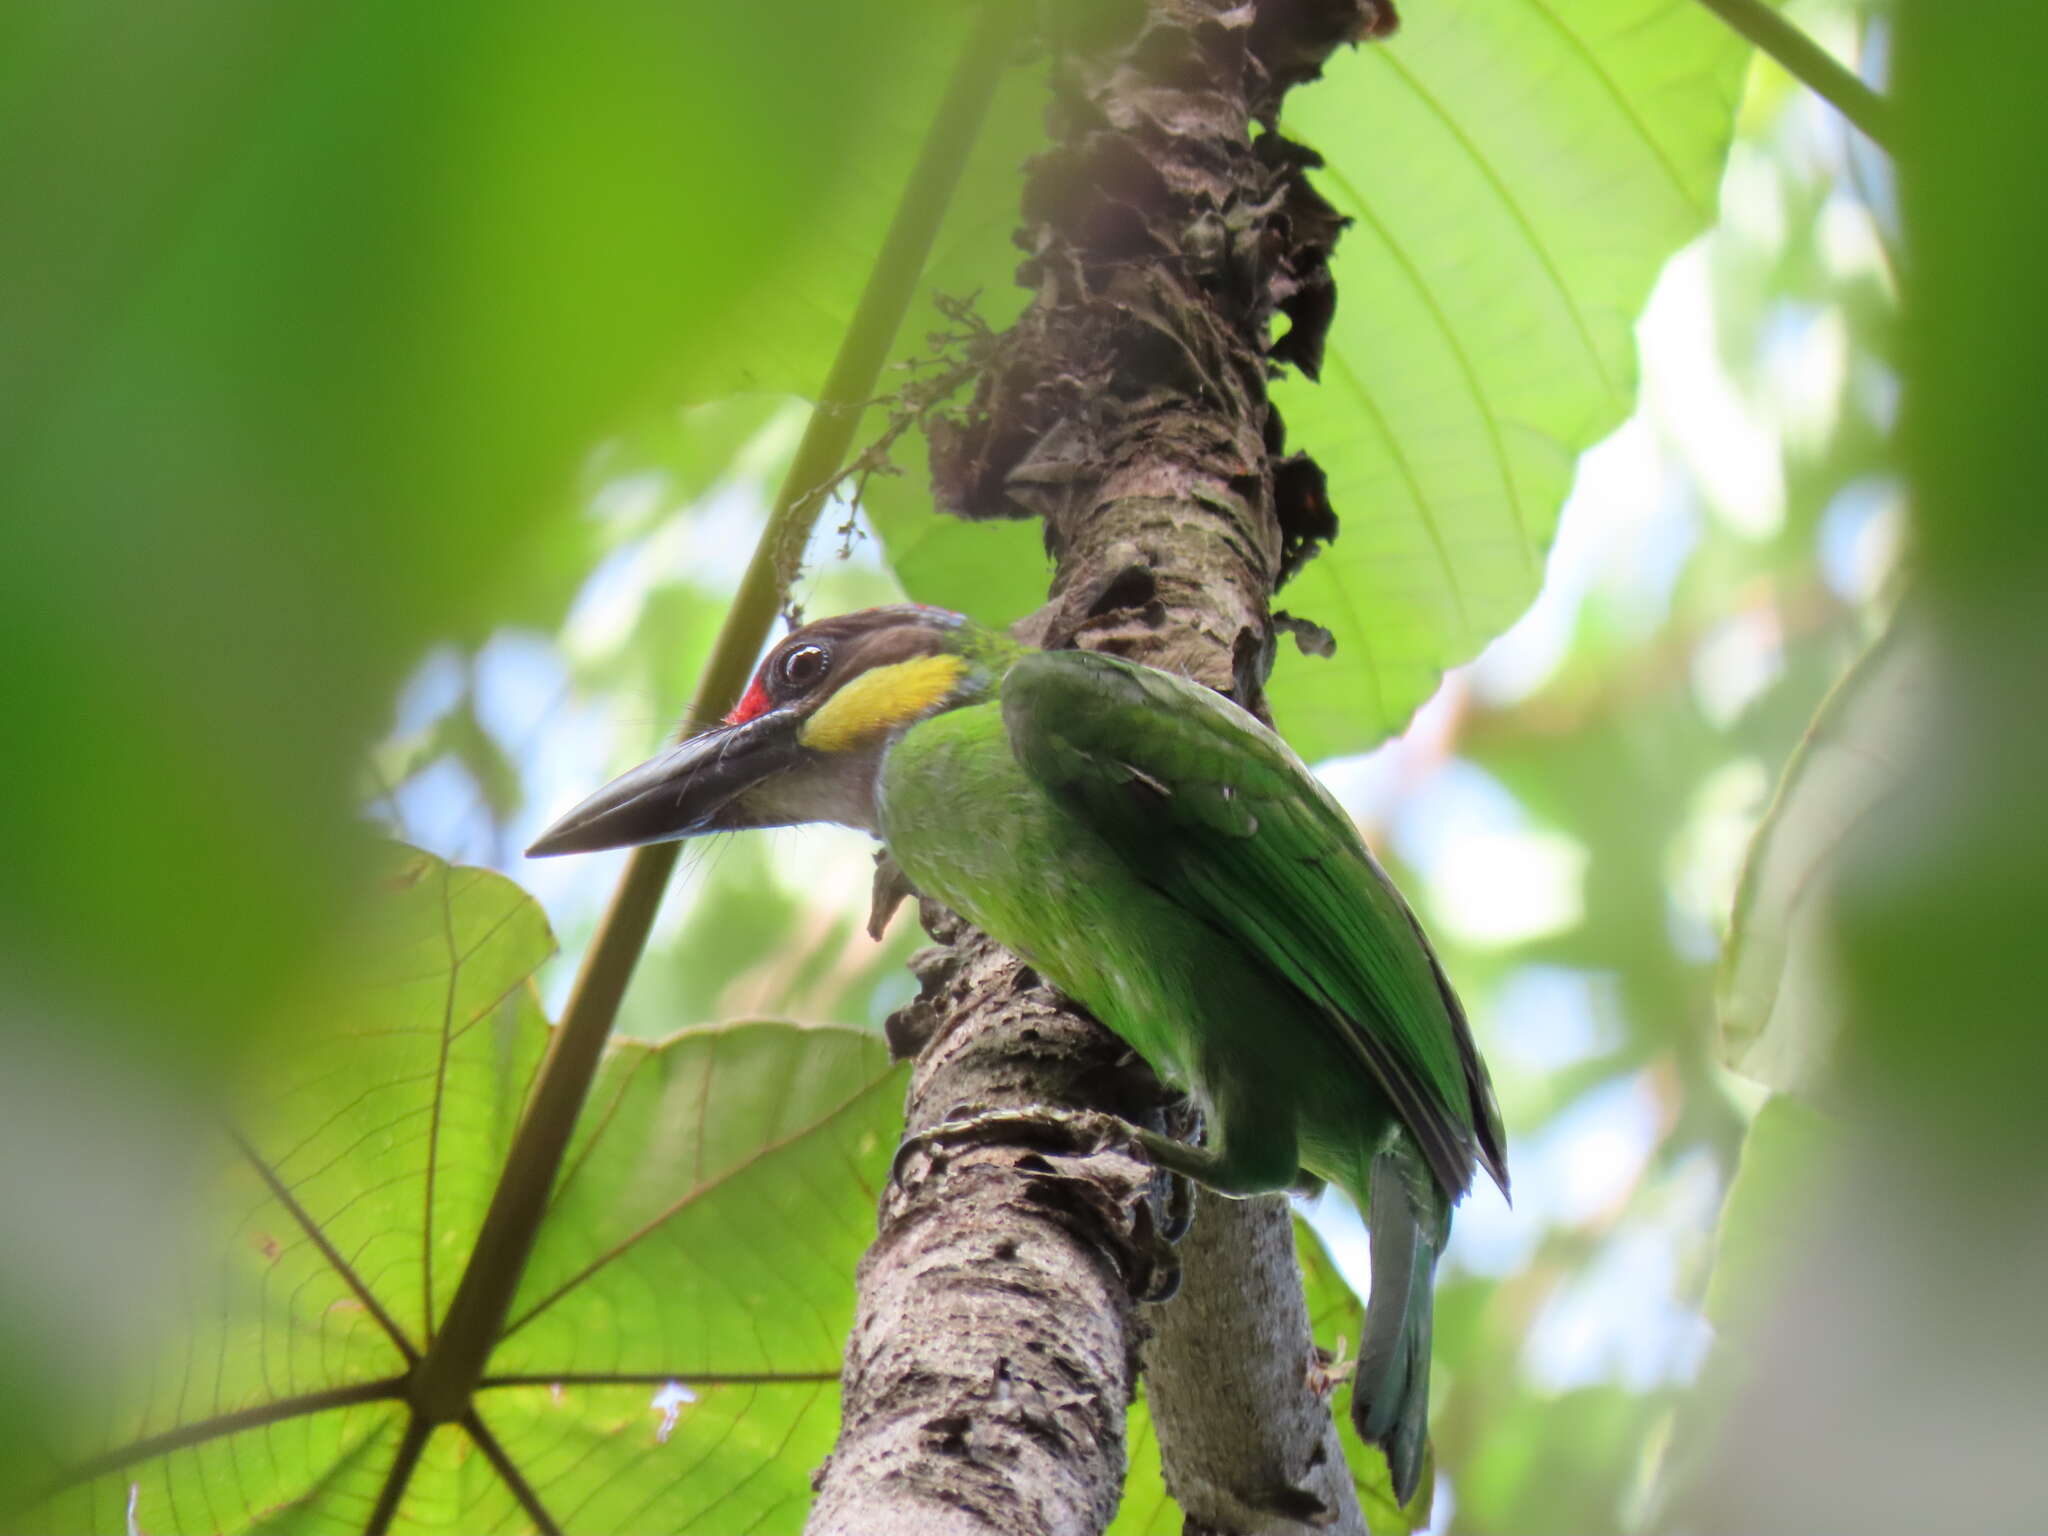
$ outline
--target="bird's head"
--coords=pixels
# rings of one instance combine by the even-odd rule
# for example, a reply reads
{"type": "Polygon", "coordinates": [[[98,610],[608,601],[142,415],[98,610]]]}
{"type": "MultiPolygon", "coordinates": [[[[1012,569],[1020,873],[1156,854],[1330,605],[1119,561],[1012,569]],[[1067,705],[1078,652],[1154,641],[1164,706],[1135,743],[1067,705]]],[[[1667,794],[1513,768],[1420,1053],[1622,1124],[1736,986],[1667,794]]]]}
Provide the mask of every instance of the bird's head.
{"type": "Polygon", "coordinates": [[[726,722],[683,741],[612,781],[555,823],[526,852],[543,856],[641,845],[722,831],[829,821],[873,831],[878,770],[889,742],[922,719],[986,695],[1010,645],[950,611],[909,605],[870,609],[813,622],[794,631],[771,650],[726,722]]]}

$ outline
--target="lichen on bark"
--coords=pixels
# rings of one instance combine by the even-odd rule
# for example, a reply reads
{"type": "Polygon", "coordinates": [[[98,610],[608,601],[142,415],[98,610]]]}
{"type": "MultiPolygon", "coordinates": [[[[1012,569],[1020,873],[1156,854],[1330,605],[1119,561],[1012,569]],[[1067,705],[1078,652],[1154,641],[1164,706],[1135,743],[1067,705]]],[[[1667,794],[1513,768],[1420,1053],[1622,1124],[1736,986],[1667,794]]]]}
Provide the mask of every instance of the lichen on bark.
{"type": "MultiPolygon", "coordinates": [[[[1260,714],[1276,633],[1271,596],[1338,528],[1313,459],[1290,452],[1265,385],[1283,363],[1315,375],[1335,299],[1327,261],[1343,222],[1308,182],[1316,158],[1274,128],[1285,91],[1314,78],[1333,49],[1392,30],[1385,0],[1151,0],[1133,34],[1112,48],[1055,60],[1048,149],[1026,169],[1019,278],[1035,295],[1020,321],[996,340],[964,415],[932,433],[933,486],[942,511],[969,518],[1040,517],[1057,570],[1047,605],[1019,628],[1035,644],[1108,650],[1203,681],[1260,714]]],[[[1179,1255],[1162,1254],[1151,1171],[1128,1152],[1019,1122],[1013,1135],[914,1148],[883,1197],[880,1236],[862,1267],[860,1314],[847,1350],[842,1435],[820,1478],[812,1531],[1096,1531],[1114,1512],[1124,1473],[1123,1424],[1141,1351],[1168,1481],[1193,1531],[1364,1530],[1336,1431],[1310,1380],[1311,1346],[1285,1201],[1204,1199],[1179,1255]],[[1141,1304],[1178,1260],[1185,1270],[1182,1295],[1160,1307],[1141,1304]]],[[[988,941],[926,908],[939,948],[920,961],[923,994],[896,1022],[900,1046],[918,1055],[908,1108],[911,1135],[985,1111],[1055,1105],[1145,1119],[1159,1113],[1162,1091],[1127,1049],[988,941]]]]}

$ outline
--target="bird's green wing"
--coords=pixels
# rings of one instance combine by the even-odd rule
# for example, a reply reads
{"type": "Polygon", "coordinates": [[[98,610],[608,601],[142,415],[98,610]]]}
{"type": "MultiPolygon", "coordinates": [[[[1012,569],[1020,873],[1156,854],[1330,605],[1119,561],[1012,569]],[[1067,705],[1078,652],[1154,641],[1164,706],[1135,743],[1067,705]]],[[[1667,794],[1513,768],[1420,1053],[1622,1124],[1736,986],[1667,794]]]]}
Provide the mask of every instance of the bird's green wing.
{"type": "Polygon", "coordinates": [[[1439,1182],[1454,1199],[1468,1187],[1475,1158],[1506,1189],[1503,1135],[1490,1086],[1459,1003],[1411,911],[1367,849],[1349,818],[1280,739],[1241,709],[1195,683],[1098,653],[1060,651],[1028,654],[1011,668],[1002,685],[1003,716],[1013,749],[1026,770],[1116,849],[1143,878],[1259,957],[1311,1001],[1377,1081],[1423,1150],[1439,1182]]]}

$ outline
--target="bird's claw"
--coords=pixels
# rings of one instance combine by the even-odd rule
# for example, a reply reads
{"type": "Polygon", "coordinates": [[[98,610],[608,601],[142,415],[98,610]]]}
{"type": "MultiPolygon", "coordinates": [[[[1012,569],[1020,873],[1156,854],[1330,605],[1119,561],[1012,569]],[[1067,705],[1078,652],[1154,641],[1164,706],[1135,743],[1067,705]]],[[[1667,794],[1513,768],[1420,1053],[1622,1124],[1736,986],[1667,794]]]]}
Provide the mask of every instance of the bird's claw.
{"type": "Polygon", "coordinates": [[[1186,1236],[1192,1225],[1195,1213],[1196,1195],[1194,1181],[1181,1173],[1161,1169],[1156,1176],[1163,1182],[1163,1197],[1160,1201],[1159,1234],[1167,1244],[1177,1245],[1186,1236]]]}
{"type": "Polygon", "coordinates": [[[898,907],[917,893],[889,853],[884,849],[875,853],[875,872],[871,889],[871,904],[865,932],[878,943],[898,907]]]}
{"type": "MultiPolygon", "coordinates": [[[[896,1151],[891,1170],[891,1181],[902,1183],[909,1158],[920,1152],[938,1161],[947,1149],[963,1145],[1017,1144],[1070,1156],[1085,1156],[1116,1148],[1139,1160],[1148,1160],[1140,1130],[1115,1116],[1103,1112],[1046,1107],[998,1110],[947,1120],[908,1135],[896,1151]]],[[[1172,1245],[1186,1230],[1192,1215],[1192,1187],[1183,1177],[1160,1168],[1154,1176],[1168,1181],[1163,1220],[1155,1227],[1149,1201],[1140,1204],[1130,1236],[1133,1266],[1127,1278],[1135,1300],[1154,1304],[1170,1299],[1178,1290],[1182,1273],[1172,1245]]]]}
{"type": "Polygon", "coordinates": [[[958,1145],[988,1145],[999,1142],[1020,1142],[1072,1154],[1093,1153],[1121,1143],[1141,1158],[1144,1154],[1131,1125],[1104,1112],[1049,1107],[996,1110],[944,1121],[907,1135],[892,1160],[891,1180],[901,1182],[908,1158],[920,1150],[936,1157],[938,1149],[958,1145]]]}
{"type": "Polygon", "coordinates": [[[1346,1359],[1347,1340],[1341,1335],[1337,1338],[1334,1352],[1325,1350],[1317,1345],[1311,1344],[1306,1374],[1308,1389],[1320,1400],[1327,1401],[1341,1384],[1353,1376],[1358,1363],[1355,1358],[1346,1359]]]}
{"type": "MultiPolygon", "coordinates": [[[[1194,1220],[1197,1200],[1196,1182],[1185,1174],[1160,1166],[1155,1158],[1159,1234],[1168,1243],[1177,1246],[1186,1236],[1194,1220]]],[[[1167,1134],[1177,1140],[1196,1144],[1202,1138],[1204,1121],[1201,1110],[1191,1101],[1183,1101],[1167,1110],[1167,1134]]]]}

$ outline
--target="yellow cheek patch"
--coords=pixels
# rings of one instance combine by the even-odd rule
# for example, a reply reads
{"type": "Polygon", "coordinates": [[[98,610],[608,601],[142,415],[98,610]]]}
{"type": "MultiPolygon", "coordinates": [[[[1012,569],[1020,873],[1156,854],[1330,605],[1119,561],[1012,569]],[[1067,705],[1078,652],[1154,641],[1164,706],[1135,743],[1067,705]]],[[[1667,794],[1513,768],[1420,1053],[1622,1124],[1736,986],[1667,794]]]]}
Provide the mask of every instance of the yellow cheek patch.
{"type": "Polygon", "coordinates": [[[799,738],[804,747],[821,751],[847,750],[913,720],[943,700],[952,691],[965,670],[965,662],[951,655],[930,655],[874,669],[845,684],[805,722],[799,738]]]}

